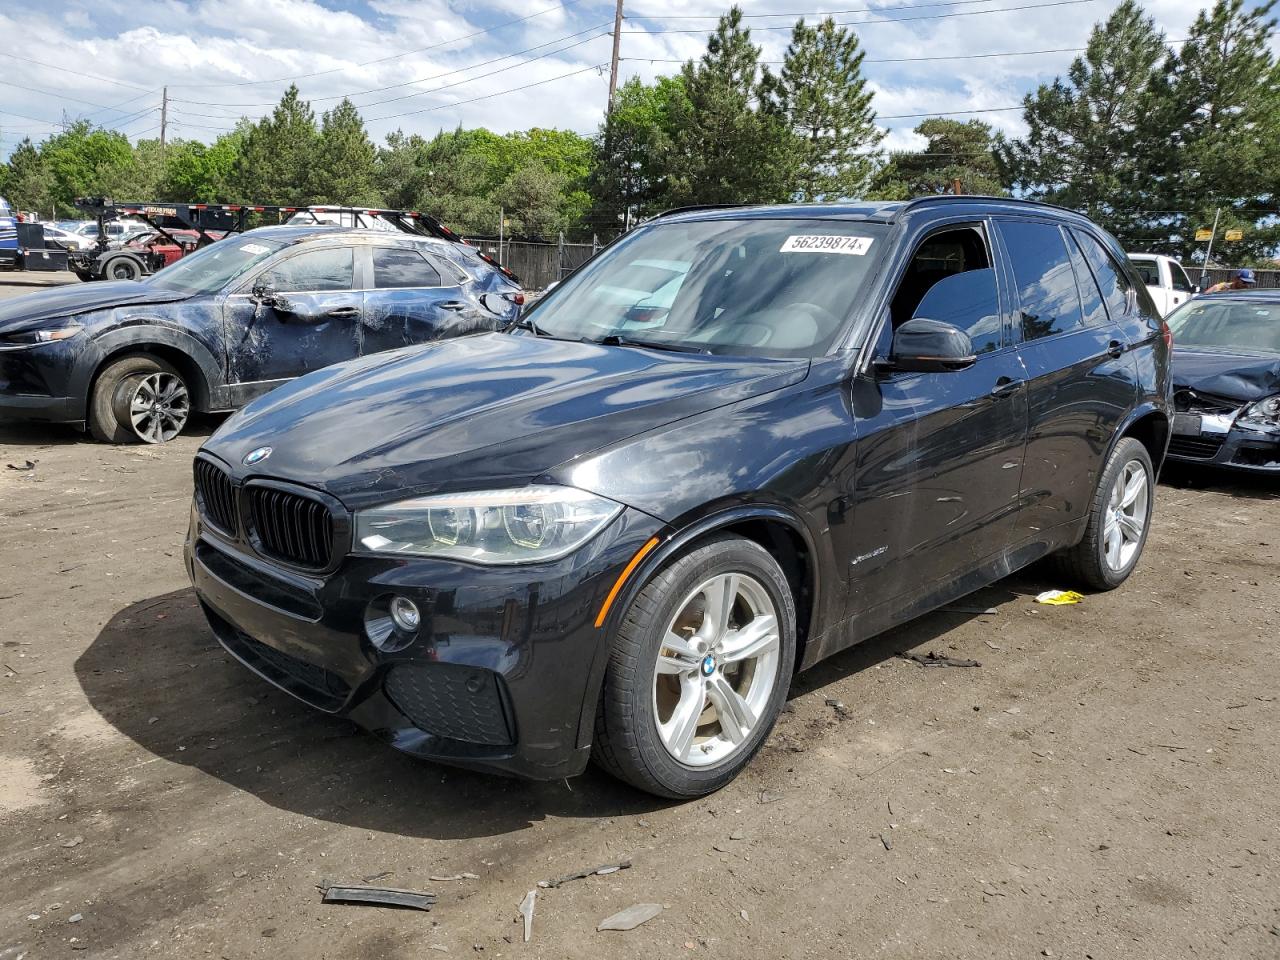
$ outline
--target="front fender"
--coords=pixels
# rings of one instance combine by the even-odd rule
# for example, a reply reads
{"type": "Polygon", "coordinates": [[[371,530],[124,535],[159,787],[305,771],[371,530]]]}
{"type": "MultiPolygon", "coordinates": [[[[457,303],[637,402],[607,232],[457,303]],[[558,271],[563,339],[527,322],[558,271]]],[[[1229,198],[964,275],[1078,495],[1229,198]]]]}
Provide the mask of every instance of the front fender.
{"type": "Polygon", "coordinates": [[[210,349],[190,332],[161,320],[137,319],[98,334],[86,344],[76,362],[70,382],[71,395],[85,400],[82,411],[86,417],[93,380],[106,359],[117,354],[133,350],[144,352],[150,347],[159,346],[177,350],[194,363],[202,376],[206,387],[205,406],[209,410],[225,408],[227,390],[221,364],[210,349]]]}
{"type": "Polygon", "coordinates": [[[601,642],[597,644],[591,663],[579,722],[577,743],[580,748],[590,745],[596,712],[610,651],[607,640],[644,585],[666,564],[681,554],[689,544],[708,535],[747,521],[770,521],[783,524],[801,537],[814,568],[810,587],[813,594],[808,636],[816,636],[822,619],[820,612],[824,601],[821,570],[827,561],[820,555],[818,545],[807,526],[797,514],[781,506],[768,503],[754,503],[714,509],[682,525],[666,525],[654,535],[660,543],[649,552],[630,574],[613,600],[604,623],[598,629],[601,642]]]}

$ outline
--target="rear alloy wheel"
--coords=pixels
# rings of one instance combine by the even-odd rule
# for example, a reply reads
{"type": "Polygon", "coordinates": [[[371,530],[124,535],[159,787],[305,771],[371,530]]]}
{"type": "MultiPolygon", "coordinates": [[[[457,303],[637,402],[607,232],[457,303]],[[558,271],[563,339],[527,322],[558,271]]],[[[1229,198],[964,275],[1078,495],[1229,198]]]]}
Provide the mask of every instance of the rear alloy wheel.
{"type": "Polygon", "coordinates": [[[1082,585],[1099,590],[1113,589],[1125,581],[1136,567],[1148,535],[1154,500],[1154,471],[1148,451],[1142,443],[1130,436],[1119,441],[1108,460],[1091,503],[1085,535],[1080,543],[1059,555],[1060,564],[1066,573],[1082,585]]]}
{"type": "Polygon", "coordinates": [[[102,370],[95,384],[89,408],[89,427],[98,440],[114,443],[142,442],[156,444],[168,442],[180,434],[191,414],[190,389],[181,374],[168,363],[152,356],[134,355],[115,360],[102,370]]]}
{"type": "Polygon", "coordinates": [[[770,554],[751,540],[725,536],[708,541],[664,568],[642,589],[618,627],[597,720],[593,755],[598,764],[619,778],[658,795],[683,799],[707,794],[729,783],[747,764],[769,734],[784,701],[793,669],[795,652],[795,607],[787,577],[770,554]]]}

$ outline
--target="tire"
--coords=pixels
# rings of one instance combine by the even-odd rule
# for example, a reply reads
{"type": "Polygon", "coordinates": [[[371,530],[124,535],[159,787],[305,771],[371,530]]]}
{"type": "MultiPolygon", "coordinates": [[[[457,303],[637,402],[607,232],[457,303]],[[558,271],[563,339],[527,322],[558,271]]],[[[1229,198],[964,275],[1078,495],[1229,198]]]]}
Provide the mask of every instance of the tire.
{"type": "Polygon", "coordinates": [[[1140,559],[1149,530],[1154,501],[1155,473],[1150,456],[1144,445],[1133,437],[1121,438],[1108,459],[1090,504],[1088,524],[1080,544],[1056,555],[1061,571],[1078,584],[1100,591],[1115,589],[1130,576],[1140,559]],[[1142,474],[1140,488],[1133,486],[1134,500],[1128,500],[1129,486],[1123,485],[1124,494],[1117,497],[1117,483],[1126,472],[1130,483],[1136,481],[1138,469],[1142,474]],[[1117,508],[1129,520],[1113,520],[1117,508]],[[1121,536],[1119,550],[1114,539],[1121,536]]]}
{"type": "Polygon", "coordinates": [[[190,414],[190,389],[183,376],[171,365],[155,357],[135,354],[112,361],[100,371],[95,383],[89,405],[88,418],[91,434],[99,441],[118,444],[139,442],[163,443],[178,435],[185,426],[190,414]],[[157,399],[150,418],[143,414],[141,422],[135,427],[132,414],[135,397],[144,402],[149,398],[157,399]]]}
{"type": "Polygon", "coordinates": [[[796,643],[796,607],[786,575],[770,554],[754,542],[734,536],[718,536],[695,547],[653,575],[621,618],[614,635],[596,720],[592,756],[597,765],[619,779],[655,795],[683,800],[714,792],[736,778],[768,737],[785,700],[794,666],[796,643]],[[734,599],[727,618],[709,615],[715,595],[727,596],[731,586],[734,599]],[[684,643],[671,648],[670,626],[684,643]],[[716,630],[716,622],[727,623],[741,629],[716,630]],[[772,642],[768,620],[773,617],[772,642]]]}
{"type": "Polygon", "coordinates": [[[101,274],[104,279],[115,280],[140,280],[144,272],[140,264],[131,257],[121,256],[109,260],[103,264],[101,274]]]}

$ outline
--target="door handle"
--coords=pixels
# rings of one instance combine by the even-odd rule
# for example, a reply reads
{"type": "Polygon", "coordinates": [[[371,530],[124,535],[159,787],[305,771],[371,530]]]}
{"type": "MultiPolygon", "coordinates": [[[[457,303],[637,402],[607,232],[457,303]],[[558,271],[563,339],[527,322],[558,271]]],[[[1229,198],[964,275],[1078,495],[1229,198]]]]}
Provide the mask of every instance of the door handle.
{"type": "Polygon", "coordinates": [[[450,300],[441,302],[437,305],[441,308],[450,311],[458,312],[466,309],[466,305],[463,301],[450,300]]]}
{"type": "Polygon", "coordinates": [[[352,306],[335,308],[327,313],[327,317],[342,319],[356,317],[360,312],[358,308],[352,306]]]}
{"type": "Polygon", "coordinates": [[[1107,354],[1113,358],[1117,358],[1121,357],[1128,347],[1119,340],[1111,340],[1108,345],[1107,354]]]}
{"type": "Polygon", "coordinates": [[[1023,385],[1024,381],[1002,376],[997,380],[996,384],[990,391],[990,395],[995,398],[1003,398],[1013,395],[1023,385]]]}

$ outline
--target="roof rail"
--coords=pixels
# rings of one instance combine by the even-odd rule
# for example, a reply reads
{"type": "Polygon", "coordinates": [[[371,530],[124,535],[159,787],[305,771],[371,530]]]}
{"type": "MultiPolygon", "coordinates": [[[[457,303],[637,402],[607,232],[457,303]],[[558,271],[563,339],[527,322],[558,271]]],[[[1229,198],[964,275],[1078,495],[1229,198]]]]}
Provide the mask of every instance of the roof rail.
{"type": "Polygon", "coordinates": [[[906,212],[916,207],[940,203],[945,204],[970,202],[1010,204],[1042,209],[1051,209],[1082,216],[1077,210],[1045,202],[1021,198],[976,194],[938,194],[913,198],[905,202],[900,212],[906,212]]]}
{"type": "Polygon", "coordinates": [[[698,204],[682,206],[668,209],[657,214],[649,219],[657,219],[668,216],[678,214],[709,210],[742,208],[760,205],[751,203],[716,203],[714,204],[698,204]]]}

